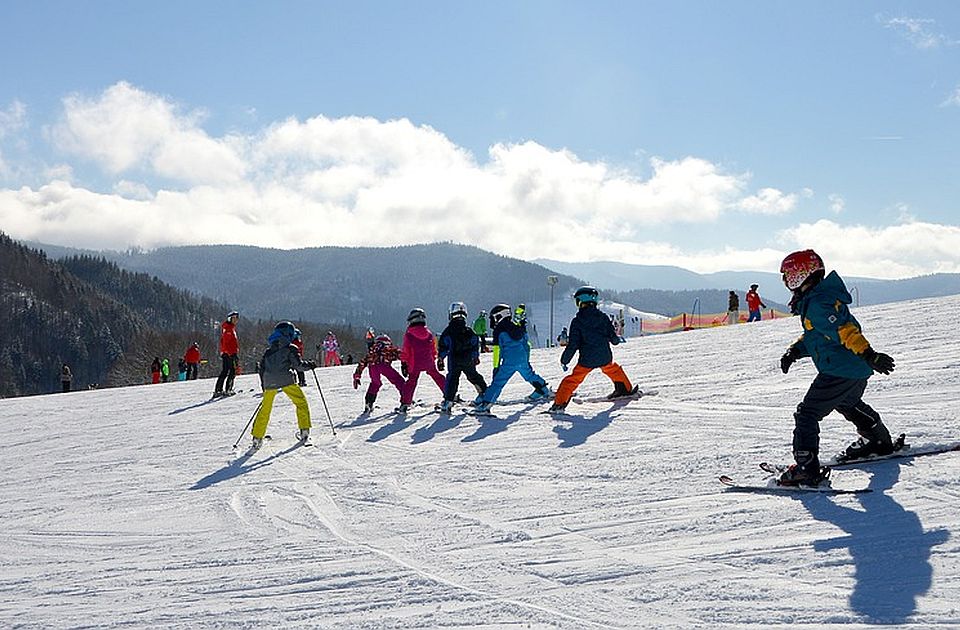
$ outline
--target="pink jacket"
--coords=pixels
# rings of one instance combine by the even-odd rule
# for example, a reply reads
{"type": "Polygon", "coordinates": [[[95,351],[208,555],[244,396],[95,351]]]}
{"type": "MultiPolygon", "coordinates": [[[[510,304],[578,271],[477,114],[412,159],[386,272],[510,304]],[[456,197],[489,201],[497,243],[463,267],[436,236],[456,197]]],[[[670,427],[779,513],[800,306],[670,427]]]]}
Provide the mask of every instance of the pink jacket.
{"type": "Polygon", "coordinates": [[[407,365],[408,371],[422,371],[436,363],[437,351],[433,334],[426,325],[411,325],[407,330],[404,336],[400,353],[400,360],[407,365]]]}

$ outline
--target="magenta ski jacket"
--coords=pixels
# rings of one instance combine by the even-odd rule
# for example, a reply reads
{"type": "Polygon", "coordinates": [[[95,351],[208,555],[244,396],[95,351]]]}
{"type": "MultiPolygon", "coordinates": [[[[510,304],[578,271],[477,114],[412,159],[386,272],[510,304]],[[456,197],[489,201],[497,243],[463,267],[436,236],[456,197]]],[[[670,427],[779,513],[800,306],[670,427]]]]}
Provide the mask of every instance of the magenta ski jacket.
{"type": "Polygon", "coordinates": [[[411,325],[405,333],[400,354],[400,359],[411,372],[426,369],[436,363],[437,351],[433,334],[426,325],[411,325]]]}

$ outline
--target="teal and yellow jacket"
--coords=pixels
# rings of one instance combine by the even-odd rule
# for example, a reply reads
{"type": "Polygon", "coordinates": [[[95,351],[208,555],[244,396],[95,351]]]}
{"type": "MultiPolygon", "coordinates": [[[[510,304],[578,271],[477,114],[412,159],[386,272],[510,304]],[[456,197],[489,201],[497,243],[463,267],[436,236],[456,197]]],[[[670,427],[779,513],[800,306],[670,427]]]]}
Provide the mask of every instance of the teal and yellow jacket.
{"type": "Polygon", "coordinates": [[[862,357],[863,352],[871,346],[862,333],[860,324],[850,312],[848,306],[853,300],[839,275],[834,270],[818,284],[797,300],[793,310],[800,315],[804,333],[791,347],[791,351],[798,357],[810,356],[819,372],[838,377],[854,379],[865,379],[872,375],[873,370],[862,357]]]}

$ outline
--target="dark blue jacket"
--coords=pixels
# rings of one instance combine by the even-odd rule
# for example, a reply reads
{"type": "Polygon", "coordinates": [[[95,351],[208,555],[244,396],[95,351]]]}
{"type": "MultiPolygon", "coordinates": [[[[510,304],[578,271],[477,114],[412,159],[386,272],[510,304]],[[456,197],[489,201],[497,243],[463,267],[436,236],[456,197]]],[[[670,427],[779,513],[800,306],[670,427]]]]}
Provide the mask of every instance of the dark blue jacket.
{"type": "Polygon", "coordinates": [[[791,347],[798,357],[810,356],[819,372],[838,377],[854,379],[866,379],[874,372],[861,355],[869,346],[869,342],[863,337],[859,323],[847,308],[852,299],[841,278],[833,271],[820,282],[797,300],[795,311],[800,315],[804,331],[803,335],[791,347]]]}
{"type": "Polygon", "coordinates": [[[480,345],[478,336],[466,323],[465,319],[461,317],[455,317],[442,332],[438,344],[438,358],[448,358],[449,367],[466,367],[475,365],[479,357],[480,345]]]}
{"type": "Polygon", "coordinates": [[[568,342],[561,356],[561,363],[565,365],[569,364],[575,353],[579,351],[578,364],[584,367],[591,368],[601,367],[612,362],[613,358],[610,346],[620,344],[620,339],[616,334],[612,323],[607,315],[594,306],[590,305],[580,308],[570,325],[568,333],[569,337],[568,342]]]}

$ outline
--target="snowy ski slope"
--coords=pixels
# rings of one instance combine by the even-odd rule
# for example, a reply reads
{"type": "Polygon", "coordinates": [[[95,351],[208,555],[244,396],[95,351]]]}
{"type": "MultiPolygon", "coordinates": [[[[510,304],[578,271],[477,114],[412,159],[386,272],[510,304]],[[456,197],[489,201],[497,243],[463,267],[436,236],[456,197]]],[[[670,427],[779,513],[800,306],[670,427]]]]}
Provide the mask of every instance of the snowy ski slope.
{"type": "MultiPolygon", "coordinates": [[[[338,434],[333,439],[316,387],[308,374],[316,447],[296,448],[293,406],[279,396],[269,430],[274,439],[253,457],[237,459],[230,448],[257,405],[255,376],[239,378],[244,394],[211,403],[212,380],[0,400],[0,421],[8,432],[0,447],[0,627],[280,628],[578,628],[934,625],[960,627],[960,453],[890,461],[834,472],[834,485],[874,488],[870,494],[771,496],[728,492],[716,479],[721,471],[746,481],[763,479],[757,462],[789,460],[793,409],[815,372],[806,360],[785,376],[778,369],[779,354],[800,332],[796,318],[628,340],[614,355],[640,387],[660,393],[628,404],[571,403],[571,418],[556,420],[527,404],[496,406],[497,419],[460,415],[443,418],[421,407],[404,420],[391,415],[398,395],[387,385],[371,418],[359,417],[363,392],[351,389],[351,366],[316,370],[338,434]]],[[[873,377],[865,399],[883,414],[888,426],[916,443],[960,440],[960,360],[955,325],[960,296],[857,309],[868,340],[898,360],[895,374],[873,377]]],[[[833,414],[822,423],[822,449],[829,455],[854,438],[852,426],[833,414]]],[[[533,364],[555,388],[561,377],[556,348],[534,351],[533,364]]],[[[580,398],[606,394],[610,384],[597,372],[581,387],[580,398]]],[[[441,396],[425,377],[417,394],[432,404],[441,396]]],[[[516,400],[528,392],[526,383],[512,382],[502,397],[516,400]]]]}

